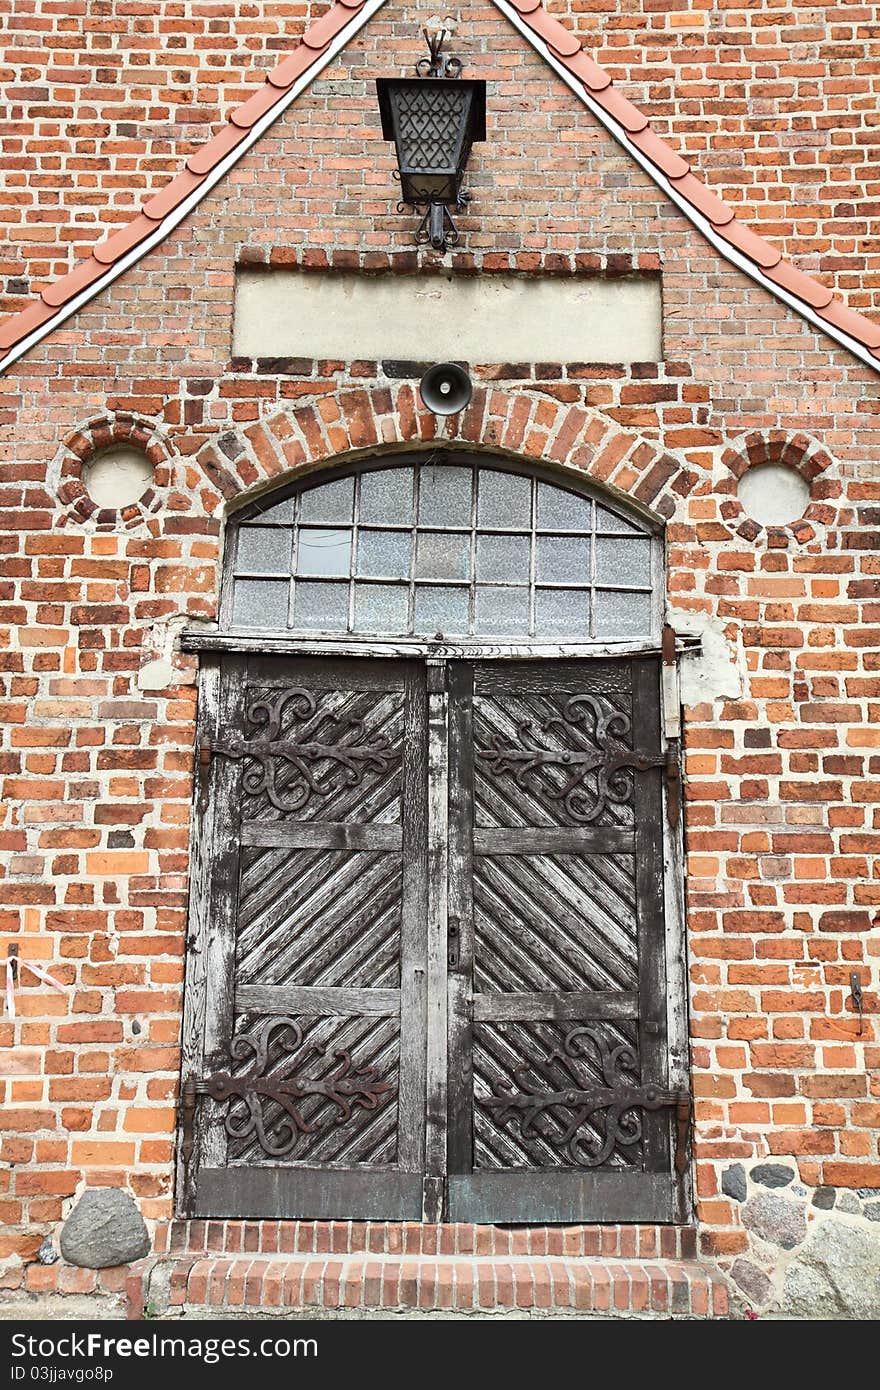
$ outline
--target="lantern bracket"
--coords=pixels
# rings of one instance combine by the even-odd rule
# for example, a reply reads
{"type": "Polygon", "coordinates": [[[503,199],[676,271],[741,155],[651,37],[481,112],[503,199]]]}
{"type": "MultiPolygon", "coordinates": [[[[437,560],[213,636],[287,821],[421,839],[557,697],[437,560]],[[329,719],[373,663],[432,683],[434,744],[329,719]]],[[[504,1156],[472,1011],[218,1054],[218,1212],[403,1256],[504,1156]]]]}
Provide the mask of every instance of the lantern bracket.
{"type": "Polygon", "coordinates": [[[429,49],[430,56],[419,59],[416,65],[417,76],[453,79],[460,77],[463,65],[460,60],[454,57],[443,55],[441,51],[447,32],[444,28],[432,37],[425,28],[423,34],[429,49]]]}
{"type": "MultiPolygon", "coordinates": [[[[460,239],[460,233],[450,212],[449,205],[443,202],[434,201],[412,205],[402,202],[397,205],[398,212],[412,211],[424,213],[414,235],[414,240],[417,245],[430,244],[433,249],[443,254],[451,246],[457,244],[460,239]]],[[[464,211],[472,196],[467,192],[462,190],[457,203],[453,205],[457,211],[464,211]]]]}

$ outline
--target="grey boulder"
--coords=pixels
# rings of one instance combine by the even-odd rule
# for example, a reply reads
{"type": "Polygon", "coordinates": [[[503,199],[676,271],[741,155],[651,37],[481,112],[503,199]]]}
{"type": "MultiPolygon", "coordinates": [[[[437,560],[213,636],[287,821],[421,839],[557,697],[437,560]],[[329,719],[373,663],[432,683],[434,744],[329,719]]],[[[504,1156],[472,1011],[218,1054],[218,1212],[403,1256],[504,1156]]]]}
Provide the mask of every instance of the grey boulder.
{"type": "Polygon", "coordinates": [[[98,1269],[127,1263],[145,1257],[150,1251],[150,1239],[142,1216],[132,1196],[118,1188],[88,1189],[78,1201],[62,1227],[60,1242],[61,1255],[71,1264],[85,1268],[98,1269]]]}
{"type": "Polygon", "coordinates": [[[880,1232],[831,1218],[822,1221],[814,1226],[806,1243],[797,1253],[786,1274],[783,1308],[787,1314],[807,1318],[844,1318],[874,1320],[880,1318],[880,1232]]]}
{"type": "Polygon", "coordinates": [[[742,1210],[743,1224],[763,1239],[786,1249],[791,1249],[800,1243],[806,1235],[806,1223],[803,1207],[775,1192],[766,1191],[752,1197],[746,1202],[742,1210]]]}

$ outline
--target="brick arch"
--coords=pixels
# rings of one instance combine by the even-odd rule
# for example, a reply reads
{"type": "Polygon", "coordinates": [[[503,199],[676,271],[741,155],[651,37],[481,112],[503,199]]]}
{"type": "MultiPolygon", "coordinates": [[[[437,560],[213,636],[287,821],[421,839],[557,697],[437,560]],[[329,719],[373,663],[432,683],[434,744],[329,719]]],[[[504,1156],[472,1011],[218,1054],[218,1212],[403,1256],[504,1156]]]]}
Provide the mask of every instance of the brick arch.
{"type": "Polygon", "coordinates": [[[205,444],[195,457],[206,481],[202,502],[210,513],[228,509],[298,469],[311,469],[331,459],[433,442],[506,453],[543,463],[573,469],[646,509],[662,524],[670,520],[698,481],[698,473],[639,435],[622,429],[599,412],[528,390],[503,391],[491,386],[477,386],[468,409],[457,417],[439,418],[424,409],[411,382],[392,386],[348,391],[270,417],[205,444]]]}

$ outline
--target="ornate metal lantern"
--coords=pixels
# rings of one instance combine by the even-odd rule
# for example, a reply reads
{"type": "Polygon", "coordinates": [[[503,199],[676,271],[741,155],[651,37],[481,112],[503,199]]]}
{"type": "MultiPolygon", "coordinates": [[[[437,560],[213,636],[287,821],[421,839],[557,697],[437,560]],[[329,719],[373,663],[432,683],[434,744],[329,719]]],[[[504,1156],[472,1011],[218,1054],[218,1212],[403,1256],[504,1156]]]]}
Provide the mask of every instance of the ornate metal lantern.
{"type": "Polygon", "coordinates": [[[460,236],[448,208],[462,209],[470,199],[462,189],[462,179],[473,142],[485,140],[485,81],[460,79],[461,61],[440,55],[446,31],[432,39],[425,33],[431,57],[419,61],[415,78],[377,78],[377,90],[384,138],[394,140],[403,197],[398,210],[411,206],[424,214],[414,237],[419,244],[428,242],[441,253],[460,236]]]}

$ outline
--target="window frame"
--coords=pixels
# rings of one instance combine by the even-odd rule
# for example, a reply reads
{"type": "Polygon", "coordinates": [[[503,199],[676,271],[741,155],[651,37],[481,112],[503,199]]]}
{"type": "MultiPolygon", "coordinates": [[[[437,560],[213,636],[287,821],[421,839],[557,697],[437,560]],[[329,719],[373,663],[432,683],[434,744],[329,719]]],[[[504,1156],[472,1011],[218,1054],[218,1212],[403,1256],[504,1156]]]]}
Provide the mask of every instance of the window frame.
{"type": "MultiPolygon", "coordinates": [[[[586,477],[489,450],[479,452],[437,448],[376,454],[345,464],[309,470],[252,498],[228,514],[223,558],[218,633],[226,637],[224,644],[267,649],[266,644],[302,650],[387,650],[389,655],[397,652],[498,655],[615,652],[656,650],[660,645],[664,612],[664,527],[646,509],[609,492],[586,477]],[[650,545],[650,590],[633,587],[633,591],[649,592],[650,632],[636,637],[615,639],[579,635],[567,641],[562,633],[557,641],[541,635],[490,636],[481,634],[434,637],[374,632],[233,625],[232,616],[240,528],[290,498],[332,482],[372,472],[400,468],[423,468],[436,465],[489,469],[528,478],[579,495],[602,506],[629,526],[637,527],[650,545]]],[[[530,615],[536,592],[534,569],[535,521],[532,517],[520,532],[494,527],[488,534],[503,536],[521,535],[529,539],[532,558],[528,586],[530,615]]],[[[353,622],[357,534],[353,527],[350,572],[339,580],[349,585],[349,624],[353,622]]],[[[410,594],[420,585],[414,574],[416,519],[411,524],[401,523],[413,536],[409,579],[398,581],[410,594]]],[[[474,551],[482,529],[473,514],[469,532],[474,551]]],[[[452,525],[447,528],[418,528],[418,534],[444,534],[463,529],[452,525]]],[[[474,562],[468,583],[471,606],[478,588],[474,562]]],[[[309,582],[308,576],[297,577],[293,569],[288,583],[291,599],[297,582],[309,582]]],[[[593,596],[604,588],[592,578],[585,590],[593,596]]],[[[372,531],[400,528],[392,521],[384,528],[381,523],[367,523],[372,531]]],[[[199,641],[192,647],[216,646],[217,642],[199,641]]],[[[291,519],[290,532],[295,533],[297,523],[291,519]]],[[[443,584],[441,578],[427,583],[443,584]]]]}

